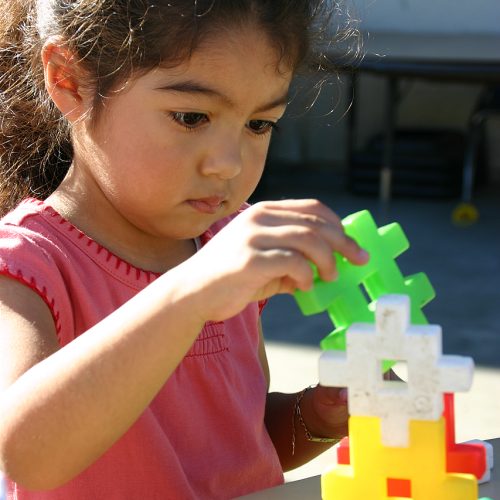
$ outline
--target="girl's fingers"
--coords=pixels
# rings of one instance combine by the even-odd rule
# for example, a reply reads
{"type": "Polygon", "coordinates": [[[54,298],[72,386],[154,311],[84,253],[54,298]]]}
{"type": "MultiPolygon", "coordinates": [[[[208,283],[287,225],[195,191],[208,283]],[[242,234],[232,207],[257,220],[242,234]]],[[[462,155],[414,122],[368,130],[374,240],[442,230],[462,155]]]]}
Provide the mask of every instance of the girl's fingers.
{"type": "MultiPolygon", "coordinates": [[[[277,244],[293,253],[293,261],[289,259],[290,272],[294,272],[295,265],[308,270],[307,277],[312,279],[313,274],[310,262],[315,264],[321,278],[328,281],[333,280],[336,276],[335,261],[331,246],[321,233],[306,226],[276,226],[278,227],[268,228],[259,235],[259,241],[256,242],[258,246],[270,248],[277,244]]],[[[301,280],[301,286],[297,287],[303,290],[306,289],[304,280],[301,280]]]]}
{"type": "Polygon", "coordinates": [[[368,259],[368,255],[351,239],[342,232],[326,227],[319,229],[304,225],[281,225],[279,226],[263,228],[253,239],[253,244],[259,248],[270,249],[278,247],[297,252],[302,259],[315,264],[322,280],[329,281],[335,279],[337,275],[334,251],[340,253],[356,264],[364,264],[368,259]]]}
{"type": "MultiPolygon", "coordinates": [[[[322,239],[329,245],[329,252],[338,252],[354,264],[361,265],[366,263],[369,258],[368,253],[357,244],[353,239],[346,235],[344,229],[338,216],[326,206],[315,200],[285,200],[278,202],[267,202],[261,205],[265,210],[262,214],[257,213],[255,222],[274,229],[281,228],[287,228],[292,234],[295,230],[297,241],[309,242],[314,246],[322,239]]],[[[311,260],[317,265],[322,279],[331,279],[332,274],[331,257],[311,260]]],[[[313,254],[318,257],[324,249],[324,245],[320,245],[313,254]]],[[[279,233],[281,238],[286,233],[286,229],[279,233]]],[[[310,244],[304,248],[302,245],[301,249],[311,248],[310,244]]],[[[305,250],[305,254],[310,253],[305,250]]]]}
{"type": "Polygon", "coordinates": [[[276,216],[275,222],[269,221],[271,225],[279,225],[282,218],[293,218],[298,220],[307,221],[312,224],[324,222],[330,224],[342,229],[342,223],[338,215],[325,205],[317,200],[284,200],[260,202],[252,207],[262,207],[266,213],[276,216]]]}
{"type": "Polygon", "coordinates": [[[317,385],[312,392],[312,404],[315,411],[323,425],[326,435],[340,438],[347,435],[348,431],[348,422],[347,391],[343,388],[326,387],[317,385]]]}
{"type": "Polygon", "coordinates": [[[334,252],[338,252],[354,263],[363,265],[368,259],[367,254],[345,233],[339,218],[328,208],[315,200],[290,200],[277,202],[261,202],[245,210],[221,231],[193,257],[194,262],[210,262],[209,267],[202,264],[204,280],[211,285],[211,310],[205,311],[207,318],[213,320],[230,317],[237,313],[250,301],[269,297],[278,293],[292,293],[297,289],[305,291],[312,289],[314,275],[311,263],[316,266],[320,277],[327,282],[335,279],[337,271],[334,252]],[[238,288],[239,294],[232,294],[227,291],[238,288]],[[218,305],[214,305],[218,296],[218,305]]]}
{"type": "Polygon", "coordinates": [[[363,265],[367,263],[369,259],[369,253],[358,245],[358,243],[350,237],[344,234],[334,243],[335,251],[339,253],[348,259],[352,263],[358,265],[363,265]]]}
{"type": "Polygon", "coordinates": [[[300,252],[287,249],[273,249],[264,252],[263,256],[272,275],[270,281],[270,289],[266,290],[264,294],[283,293],[293,293],[297,288],[305,291],[311,288],[313,281],[313,272],[311,267],[308,262],[300,252]]]}

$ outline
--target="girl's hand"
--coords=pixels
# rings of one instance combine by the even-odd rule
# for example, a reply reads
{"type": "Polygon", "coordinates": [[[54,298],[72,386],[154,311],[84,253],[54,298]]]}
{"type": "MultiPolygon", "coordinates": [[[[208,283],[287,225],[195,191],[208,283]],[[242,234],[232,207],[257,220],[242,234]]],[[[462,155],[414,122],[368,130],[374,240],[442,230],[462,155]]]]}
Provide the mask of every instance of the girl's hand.
{"type": "Polygon", "coordinates": [[[328,281],[336,279],[334,251],[340,253],[353,263],[361,265],[367,262],[368,254],[358,246],[356,242],[346,235],[338,216],[317,200],[283,200],[257,203],[243,212],[222,230],[193,257],[179,267],[184,267],[183,284],[195,288],[198,299],[195,312],[203,320],[224,320],[237,314],[250,302],[267,298],[278,293],[291,293],[297,289],[309,290],[313,283],[313,275],[310,262],[315,264],[322,279],[328,281]]]}
{"type": "Polygon", "coordinates": [[[347,396],[347,389],[343,388],[326,387],[318,385],[310,392],[311,416],[303,416],[306,422],[312,435],[335,438],[340,439],[348,435],[348,419],[347,396]],[[305,419],[309,417],[309,421],[305,419]]]}

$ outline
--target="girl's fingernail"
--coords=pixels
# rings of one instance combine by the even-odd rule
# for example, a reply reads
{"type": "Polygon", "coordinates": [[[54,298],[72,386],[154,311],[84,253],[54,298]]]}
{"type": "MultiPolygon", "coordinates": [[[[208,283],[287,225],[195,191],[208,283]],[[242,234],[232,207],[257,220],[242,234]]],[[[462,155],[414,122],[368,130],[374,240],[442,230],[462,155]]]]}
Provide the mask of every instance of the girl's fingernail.
{"type": "Polygon", "coordinates": [[[344,388],[339,391],[339,395],[338,396],[340,401],[345,402],[349,401],[348,400],[348,390],[345,388],[344,388]]]}
{"type": "Polygon", "coordinates": [[[370,259],[369,258],[369,254],[366,250],[362,249],[360,249],[360,251],[358,253],[359,257],[364,260],[370,259]]]}

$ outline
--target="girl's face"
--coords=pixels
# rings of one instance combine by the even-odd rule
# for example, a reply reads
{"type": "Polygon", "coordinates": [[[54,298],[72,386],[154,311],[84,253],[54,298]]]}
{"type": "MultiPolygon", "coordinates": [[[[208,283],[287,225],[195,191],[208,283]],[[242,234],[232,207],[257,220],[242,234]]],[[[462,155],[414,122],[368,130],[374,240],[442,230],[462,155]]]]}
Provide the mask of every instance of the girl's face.
{"type": "Polygon", "coordinates": [[[253,192],[261,176],[273,126],[284,112],[291,73],[288,68],[278,67],[278,54],[260,31],[247,29],[211,37],[195,52],[190,60],[174,68],[158,68],[127,83],[125,87],[106,101],[98,123],[93,127],[85,120],[76,124],[74,130],[75,158],[72,176],[79,192],[85,191],[87,199],[100,210],[97,222],[110,217],[115,222],[114,230],[126,231],[129,237],[175,240],[192,238],[201,234],[218,219],[235,211],[253,192]]]}

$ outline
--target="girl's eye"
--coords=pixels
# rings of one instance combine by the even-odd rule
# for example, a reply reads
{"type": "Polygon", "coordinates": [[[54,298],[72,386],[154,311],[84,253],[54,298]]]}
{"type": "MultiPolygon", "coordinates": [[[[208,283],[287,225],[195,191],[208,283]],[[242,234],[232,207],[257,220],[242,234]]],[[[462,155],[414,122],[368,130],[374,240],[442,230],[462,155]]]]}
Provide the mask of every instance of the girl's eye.
{"type": "Polygon", "coordinates": [[[194,129],[198,126],[208,121],[208,116],[202,113],[190,112],[172,112],[170,115],[173,121],[184,127],[188,129],[194,129]]]}
{"type": "Polygon", "coordinates": [[[277,124],[274,122],[266,120],[250,120],[247,125],[247,126],[254,134],[259,135],[263,135],[271,132],[272,130],[277,128],[277,124]]]}

